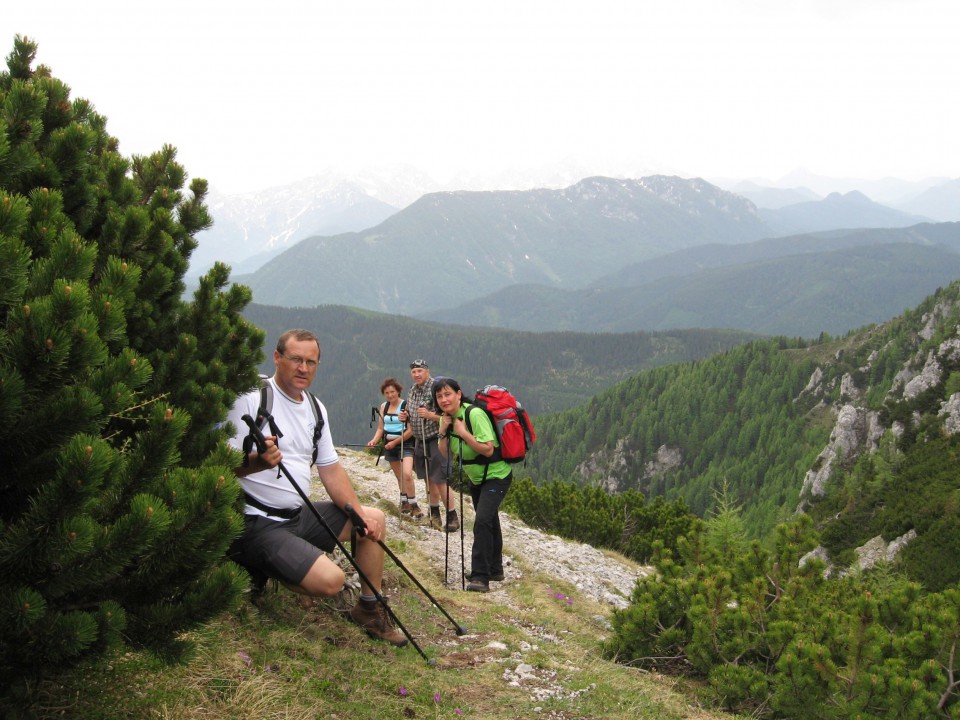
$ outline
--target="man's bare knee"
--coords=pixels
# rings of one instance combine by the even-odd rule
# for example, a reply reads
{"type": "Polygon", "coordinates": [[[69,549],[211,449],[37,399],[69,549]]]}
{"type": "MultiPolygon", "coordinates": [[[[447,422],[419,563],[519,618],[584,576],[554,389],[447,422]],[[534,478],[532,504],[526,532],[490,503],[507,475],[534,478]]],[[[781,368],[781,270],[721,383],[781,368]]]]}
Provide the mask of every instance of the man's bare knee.
{"type": "Polygon", "coordinates": [[[331,561],[325,556],[321,556],[314,564],[300,583],[300,587],[307,595],[316,596],[331,597],[337,594],[342,589],[345,582],[345,575],[342,569],[331,561]]]}

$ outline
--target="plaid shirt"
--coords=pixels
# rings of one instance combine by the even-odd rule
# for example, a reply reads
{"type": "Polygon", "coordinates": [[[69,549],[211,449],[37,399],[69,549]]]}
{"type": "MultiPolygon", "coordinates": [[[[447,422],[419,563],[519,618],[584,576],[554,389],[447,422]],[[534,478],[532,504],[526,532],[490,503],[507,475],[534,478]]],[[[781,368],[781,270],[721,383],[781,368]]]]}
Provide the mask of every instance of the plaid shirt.
{"type": "Polygon", "coordinates": [[[437,421],[419,417],[417,410],[420,407],[426,407],[437,413],[439,409],[433,404],[432,389],[435,379],[431,376],[421,386],[414,384],[408,393],[407,406],[410,428],[416,440],[427,440],[437,437],[439,433],[439,426],[437,421]]]}

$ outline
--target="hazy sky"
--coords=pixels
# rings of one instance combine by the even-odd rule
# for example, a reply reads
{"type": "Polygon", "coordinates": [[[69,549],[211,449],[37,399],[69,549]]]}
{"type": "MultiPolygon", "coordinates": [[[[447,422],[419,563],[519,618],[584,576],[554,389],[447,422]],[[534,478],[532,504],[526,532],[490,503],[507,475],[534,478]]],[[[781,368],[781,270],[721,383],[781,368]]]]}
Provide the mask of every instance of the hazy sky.
{"type": "Polygon", "coordinates": [[[444,180],[457,171],[489,172],[546,165],[573,158],[601,172],[622,167],[706,177],[780,177],[798,168],[838,177],[921,179],[928,176],[960,177],[960,1],[951,0],[481,0],[218,1],[50,0],[7,3],[0,15],[4,58],[17,32],[39,42],[38,59],[105,115],[123,154],[143,154],[173,143],[188,172],[230,193],[292,182],[330,169],[408,163],[444,180]]]}

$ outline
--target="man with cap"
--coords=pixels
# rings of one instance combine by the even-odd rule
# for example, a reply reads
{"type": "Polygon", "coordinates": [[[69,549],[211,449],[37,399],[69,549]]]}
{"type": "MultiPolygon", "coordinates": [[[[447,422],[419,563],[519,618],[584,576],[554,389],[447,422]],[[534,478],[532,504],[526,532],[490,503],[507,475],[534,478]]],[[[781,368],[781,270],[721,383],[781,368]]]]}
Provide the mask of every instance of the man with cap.
{"type": "Polygon", "coordinates": [[[417,359],[410,364],[410,371],[413,384],[408,394],[407,408],[399,414],[401,421],[408,422],[415,440],[414,453],[414,468],[418,477],[427,479],[430,513],[429,524],[435,528],[453,532],[460,529],[460,522],[453,504],[453,494],[449,487],[447,462],[438,448],[439,422],[441,415],[433,400],[432,389],[434,381],[425,360],[417,359]],[[446,523],[442,520],[440,510],[441,499],[446,509],[446,523]]]}

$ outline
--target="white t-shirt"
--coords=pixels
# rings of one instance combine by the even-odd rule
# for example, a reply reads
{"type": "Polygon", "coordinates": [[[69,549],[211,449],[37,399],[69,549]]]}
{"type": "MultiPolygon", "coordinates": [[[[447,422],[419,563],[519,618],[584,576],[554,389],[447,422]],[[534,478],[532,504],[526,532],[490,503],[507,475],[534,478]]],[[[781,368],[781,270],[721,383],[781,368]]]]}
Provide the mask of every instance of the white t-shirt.
{"type": "MultiPolygon", "coordinates": [[[[273,405],[271,412],[278,428],[284,435],[277,441],[283,457],[282,463],[306,495],[310,496],[311,461],[313,454],[314,413],[309,404],[313,401],[304,393],[302,400],[294,400],[280,389],[273,377],[268,380],[273,386],[273,405]]],[[[264,505],[280,509],[296,508],[304,503],[286,476],[274,468],[257,472],[238,479],[243,490],[264,505]]],[[[237,430],[237,435],[229,440],[231,446],[242,450],[243,440],[249,435],[249,427],[241,418],[246,414],[256,419],[260,401],[259,388],[239,397],[226,418],[237,430]]],[[[318,451],[316,465],[321,466],[330,465],[339,461],[333,442],[326,410],[323,404],[319,403],[324,425],[317,447],[318,451]]],[[[247,504],[244,513],[270,516],[265,512],[247,504]]],[[[271,434],[268,427],[263,430],[265,437],[271,434]]]]}

